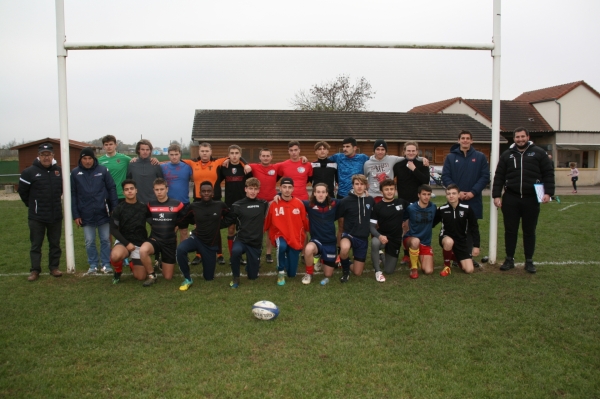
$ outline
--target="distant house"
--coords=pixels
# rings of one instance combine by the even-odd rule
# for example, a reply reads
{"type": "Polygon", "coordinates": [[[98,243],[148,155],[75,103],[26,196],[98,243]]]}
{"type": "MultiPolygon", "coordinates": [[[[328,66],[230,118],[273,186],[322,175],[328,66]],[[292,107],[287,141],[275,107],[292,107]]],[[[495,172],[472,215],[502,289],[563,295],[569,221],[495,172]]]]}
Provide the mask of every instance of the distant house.
{"type": "MultiPolygon", "coordinates": [[[[557,167],[557,185],[569,185],[566,169],[570,162],[576,162],[578,169],[585,169],[580,176],[580,185],[600,184],[600,175],[598,167],[600,144],[600,93],[583,81],[580,81],[522,93],[513,100],[501,100],[500,133],[511,143],[513,130],[520,125],[527,128],[533,141],[552,155],[557,167]]],[[[491,128],[491,100],[464,99],[459,97],[414,107],[408,113],[465,114],[491,128]]]]}
{"type": "MultiPolygon", "coordinates": [[[[298,140],[301,145],[301,154],[311,160],[315,158],[313,147],[316,142],[326,140],[331,146],[330,154],[341,151],[342,140],[347,137],[354,137],[358,142],[359,152],[371,155],[373,151],[373,144],[376,139],[385,139],[388,144],[388,154],[402,155],[403,144],[407,141],[417,141],[422,155],[430,159],[432,164],[442,164],[452,145],[457,142],[458,133],[464,129],[472,131],[476,147],[489,157],[491,146],[491,129],[466,115],[450,114],[435,114],[431,115],[382,112],[330,112],[267,110],[197,110],[194,119],[192,138],[196,143],[209,142],[213,149],[213,156],[218,157],[226,156],[228,145],[236,144],[242,147],[244,158],[251,162],[259,162],[258,156],[261,148],[270,148],[273,152],[274,162],[282,161],[289,158],[287,145],[290,140],[298,140]]],[[[197,156],[198,147],[192,147],[192,157],[197,156]]]]}
{"type": "MultiPolygon", "coordinates": [[[[40,144],[48,142],[53,144],[54,158],[59,165],[62,165],[60,146],[60,139],[50,138],[45,138],[13,147],[10,150],[18,150],[19,172],[21,172],[26,168],[32,165],[34,160],[38,157],[38,149],[40,144]]],[[[69,140],[70,160],[69,159],[70,170],[74,169],[78,165],[79,157],[81,150],[86,147],[91,147],[97,150],[97,148],[87,143],[77,141],[73,140],[69,140]]]]}

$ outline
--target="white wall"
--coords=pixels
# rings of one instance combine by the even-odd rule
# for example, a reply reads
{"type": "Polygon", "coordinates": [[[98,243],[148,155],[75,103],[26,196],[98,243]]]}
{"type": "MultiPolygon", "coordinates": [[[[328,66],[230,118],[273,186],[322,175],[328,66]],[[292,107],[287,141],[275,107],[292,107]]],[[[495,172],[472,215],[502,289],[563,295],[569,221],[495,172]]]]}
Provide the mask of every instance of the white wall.
{"type": "Polygon", "coordinates": [[[561,130],[590,131],[600,131],[600,98],[585,87],[579,86],[558,100],[562,105],[562,111],[561,130]]]}
{"type": "MultiPolygon", "coordinates": [[[[553,100],[544,102],[532,104],[547,122],[549,123],[553,130],[559,130],[559,106],[553,100]]],[[[564,112],[564,106],[563,108],[563,114],[564,112]]]]}
{"type": "Polygon", "coordinates": [[[491,123],[489,120],[477,113],[474,109],[462,102],[457,101],[449,106],[443,110],[443,113],[464,114],[468,115],[479,122],[490,128],[491,128],[491,123]]]}

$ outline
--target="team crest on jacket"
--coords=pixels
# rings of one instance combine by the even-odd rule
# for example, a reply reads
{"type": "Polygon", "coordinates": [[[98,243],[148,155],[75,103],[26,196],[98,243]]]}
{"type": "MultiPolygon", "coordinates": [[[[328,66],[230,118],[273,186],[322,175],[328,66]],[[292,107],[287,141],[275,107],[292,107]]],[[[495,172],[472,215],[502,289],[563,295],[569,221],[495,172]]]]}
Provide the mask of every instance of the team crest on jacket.
{"type": "Polygon", "coordinates": [[[173,212],[174,211],[174,207],[170,206],[169,209],[170,212],[173,212]]]}
{"type": "Polygon", "coordinates": [[[275,170],[269,170],[268,173],[268,175],[272,176],[275,175],[275,170]]]}
{"type": "Polygon", "coordinates": [[[474,158],[472,158],[472,162],[476,162],[476,159],[474,158]]]}
{"type": "Polygon", "coordinates": [[[303,167],[301,166],[297,168],[297,171],[300,173],[304,173],[306,169],[303,167]]]}
{"type": "Polygon", "coordinates": [[[403,210],[403,206],[401,205],[397,205],[396,208],[398,211],[403,210]]]}
{"type": "Polygon", "coordinates": [[[370,204],[366,204],[366,208],[369,209],[370,209],[370,204]]]}
{"type": "Polygon", "coordinates": [[[292,212],[294,214],[300,214],[300,210],[298,208],[294,208],[292,212]]]}
{"type": "Polygon", "coordinates": [[[232,168],[231,170],[233,175],[237,174],[237,168],[232,168]]]}
{"type": "Polygon", "coordinates": [[[56,170],[54,172],[56,176],[60,176],[60,171],[56,170]]]}
{"type": "Polygon", "coordinates": [[[460,217],[464,217],[464,211],[459,211],[459,215],[460,217]]]}

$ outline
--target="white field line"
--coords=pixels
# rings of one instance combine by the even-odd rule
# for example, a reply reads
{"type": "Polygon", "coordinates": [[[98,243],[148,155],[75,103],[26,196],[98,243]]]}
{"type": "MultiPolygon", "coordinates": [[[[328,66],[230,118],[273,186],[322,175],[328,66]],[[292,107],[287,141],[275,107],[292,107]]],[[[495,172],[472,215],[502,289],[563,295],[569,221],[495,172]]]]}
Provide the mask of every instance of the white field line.
{"type": "Polygon", "coordinates": [[[559,211],[563,211],[572,207],[579,205],[581,203],[575,203],[573,204],[568,206],[564,208],[557,210],[559,211]]]}
{"type": "MultiPolygon", "coordinates": [[[[547,266],[551,265],[558,266],[581,265],[600,265],[600,261],[577,261],[549,262],[533,262],[537,266],[547,266]]],[[[76,273],[74,274],[78,277],[86,277],[90,278],[101,277],[112,277],[113,273],[105,274],[86,275],[84,272],[76,273]]],[[[1,273],[0,277],[23,276],[28,276],[30,273],[1,273]]],[[[215,274],[215,278],[222,277],[232,277],[232,272],[220,272],[215,274]]],[[[260,276],[273,277],[277,275],[277,271],[271,271],[269,272],[259,273],[260,276]]],[[[395,270],[399,272],[410,270],[405,266],[400,266],[395,270]]],[[[192,273],[191,276],[196,277],[202,277],[202,273],[192,273]]],[[[371,273],[375,270],[369,269],[365,269],[363,274],[371,273]]],[[[524,263],[515,263],[515,267],[524,267],[524,263]]],[[[487,266],[493,266],[486,263],[481,265],[481,269],[485,269],[487,266]]],[[[324,272],[316,272],[315,270],[314,275],[322,275],[324,272]]],[[[132,273],[123,273],[123,276],[132,276],[132,273]]],[[[297,273],[298,276],[302,276],[306,273],[297,273]]],[[[443,266],[433,268],[442,270],[443,266]]],[[[247,277],[242,272],[241,277],[247,277]]],[[[44,271],[41,275],[46,275],[44,271]]],[[[501,265],[501,262],[496,265],[501,265]]],[[[159,276],[163,276],[160,273],[159,276]]]]}

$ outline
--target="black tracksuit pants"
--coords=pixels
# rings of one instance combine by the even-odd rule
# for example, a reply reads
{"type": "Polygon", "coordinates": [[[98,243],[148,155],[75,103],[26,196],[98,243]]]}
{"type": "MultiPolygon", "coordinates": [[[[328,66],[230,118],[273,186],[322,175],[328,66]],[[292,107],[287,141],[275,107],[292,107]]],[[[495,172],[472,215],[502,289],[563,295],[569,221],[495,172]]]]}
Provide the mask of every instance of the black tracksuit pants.
{"type": "Polygon", "coordinates": [[[536,237],[536,230],[540,209],[540,205],[535,196],[531,197],[522,197],[505,192],[502,198],[502,205],[501,209],[504,217],[505,241],[506,257],[514,258],[517,242],[519,225],[522,220],[523,243],[525,259],[532,259],[535,251],[536,237]]]}

